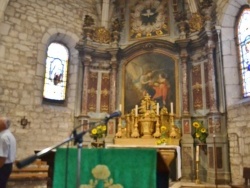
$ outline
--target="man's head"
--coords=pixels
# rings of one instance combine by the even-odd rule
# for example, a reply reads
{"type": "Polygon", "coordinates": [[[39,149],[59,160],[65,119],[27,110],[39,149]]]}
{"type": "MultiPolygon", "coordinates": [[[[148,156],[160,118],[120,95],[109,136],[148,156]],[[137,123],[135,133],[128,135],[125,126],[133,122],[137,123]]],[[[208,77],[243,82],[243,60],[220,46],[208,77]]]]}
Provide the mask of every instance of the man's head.
{"type": "Polygon", "coordinates": [[[10,123],[11,123],[9,119],[4,117],[1,117],[0,120],[0,131],[2,131],[9,128],[10,127],[10,123]]]}

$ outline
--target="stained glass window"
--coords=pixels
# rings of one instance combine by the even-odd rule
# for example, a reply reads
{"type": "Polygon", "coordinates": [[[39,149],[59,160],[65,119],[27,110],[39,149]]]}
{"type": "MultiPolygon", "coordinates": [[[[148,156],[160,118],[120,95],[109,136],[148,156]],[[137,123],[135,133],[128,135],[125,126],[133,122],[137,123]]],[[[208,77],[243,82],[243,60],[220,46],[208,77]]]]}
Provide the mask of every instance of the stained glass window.
{"type": "Polygon", "coordinates": [[[242,80],[243,92],[243,96],[246,97],[250,97],[250,23],[250,8],[244,8],[239,18],[237,30],[238,39],[240,59],[240,65],[242,80]]]}
{"type": "Polygon", "coordinates": [[[66,88],[67,80],[67,73],[69,54],[68,49],[63,45],[59,43],[51,43],[48,48],[47,54],[46,65],[45,77],[44,86],[43,96],[46,101],[46,99],[48,100],[58,102],[62,101],[62,103],[65,99],[66,88]]]}

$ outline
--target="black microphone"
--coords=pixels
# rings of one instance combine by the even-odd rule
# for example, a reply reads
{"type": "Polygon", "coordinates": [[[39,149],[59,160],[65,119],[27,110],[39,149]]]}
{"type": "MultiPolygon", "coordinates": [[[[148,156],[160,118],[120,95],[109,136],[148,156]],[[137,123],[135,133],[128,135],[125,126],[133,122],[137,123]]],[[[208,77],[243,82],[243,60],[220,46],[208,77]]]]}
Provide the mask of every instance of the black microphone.
{"type": "Polygon", "coordinates": [[[121,114],[121,111],[117,111],[113,112],[113,113],[106,116],[106,121],[108,121],[109,119],[113,119],[112,118],[121,116],[122,112],[121,114]]]}
{"type": "Polygon", "coordinates": [[[36,154],[34,155],[33,155],[22,160],[17,162],[16,165],[19,169],[24,167],[30,164],[35,161],[38,157],[36,154]]]}

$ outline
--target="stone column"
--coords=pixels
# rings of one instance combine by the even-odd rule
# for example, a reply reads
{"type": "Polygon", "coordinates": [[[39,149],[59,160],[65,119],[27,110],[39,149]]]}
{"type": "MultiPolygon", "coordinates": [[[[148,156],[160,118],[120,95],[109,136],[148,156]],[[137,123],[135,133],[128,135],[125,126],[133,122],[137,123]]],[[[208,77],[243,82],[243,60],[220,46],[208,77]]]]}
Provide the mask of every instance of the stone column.
{"type": "Polygon", "coordinates": [[[207,97],[209,104],[209,109],[210,113],[216,113],[218,112],[217,103],[216,91],[215,72],[214,62],[213,55],[213,51],[215,47],[214,43],[212,41],[208,41],[207,52],[207,56],[208,62],[207,69],[209,69],[204,71],[208,71],[207,74],[208,74],[208,78],[207,82],[208,86],[208,93],[205,93],[209,96],[207,97]]]}
{"type": "Polygon", "coordinates": [[[188,87],[187,66],[187,62],[188,56],[187,49],[186,49],[190,40],[188,39],[184,40],[178,40],[177,43],[180,46],[181,50],[180,55],[181,59],[182,73],[182,92],[182,111],[183,115],[189,116],[190,115],[189,108],[189,102],[188,87]]]}
{"type": "Polygon", "coordinates": [[[182,149],[182,179],[183,181],[187,181],[194,178],[192,174],[195,174],[193,167],[194,166],[193,159],[193,139],[191,135],[191,132],[192,128],[190,115],[189,106],[189,101],[188,86],[189,84],[187,66],[188,56],[187,47],[190,41],[189,39],[185,39],[183,40],[178,40],[177,43],[181,49],[180,53],[181,63],[181,72],[182,70],[181,78],[182,88],[181,92],[182,100],[182,115],[183,113],[182,120],[182,137],[181,141],[182,149]]]}
{"type": "Polygon", "coordinates": [[[114,109],[117,109],[115,105],[116,105],[117,97],[117,92],[116,94],[117,86],[117,60],[116,56],[117,54],[117,50],[116,50],[112,52],[111,53],[112,57],[110,62],[111,66],[110,81],[110,111],[112,112],[116,110],[114,109]]]}
{"type": "Polygon", "coordinates": [[[211,6],[204,9],[203,8],[203,12],[205,20],[205,31],[208,38],[207,45],[206,44],[207,58],[208,62],[207,63],[207,69],[209,70],[206,70],[208,75],[207,74],[207,79],[206,81],[208,85],[208,93],[206,93],[206,95],[210,95],[206,98],[209,99],[209,107],[210,113],[217,113],[218,111],[216,101],[217,101],[216,94],[215,70],[214,64],[213,53],[215,46],[213,38],[212,27],[212,20],[211,16],[212,12],[212,8],[211,6]]]}
{"type": "MultiPolygon", "coordinates": [[[[223,100],[217,97],[216,84],[216,75],[214,58],[214,54],[215,44],[212,27],[212,20],[211,16],[213,11],[212,6],[206,6],[202,11],[204,15],[205,21],[205,32],[208,40],[206,45],[207,61],[205,65],[205,84],[207,84],[207,89],[206,96],[207,108],[209,108],[209,112],[207,115],[208,129],[209,135],[207,138],[207,182],[217,184],[229,184],[230,181],[228,153],[228,144],[226,122],[226,117],[218,111],[217,101],[223,100]]],[[[215,63],[220,63],[219,61],[215,63]]]]}
{"type": "Polygon", "coordinates": [[[82,61],[84,68],[83,78],[82,97],[82,101],[84,101],[86,102],[82,103],[81,108],[82,106],[81,111],[81,115],[82,115],[86,116],[87,114],[87,103],[88,91],[87,87],[88,89],[88,85],[89,71],[89,67],[92,61],[92,60],[91,56],[87,55],[85,55],[83,62],[82,61]]]}
{"type": "Polygon", "coordinates": [[[101,22],[101,26],[106,27],[104,28],[108,28],[109,19],[109,15],[110,11],[109,12],[110,4],[110,0],[103,0],[102,3],[102,11],[101,22]]]}

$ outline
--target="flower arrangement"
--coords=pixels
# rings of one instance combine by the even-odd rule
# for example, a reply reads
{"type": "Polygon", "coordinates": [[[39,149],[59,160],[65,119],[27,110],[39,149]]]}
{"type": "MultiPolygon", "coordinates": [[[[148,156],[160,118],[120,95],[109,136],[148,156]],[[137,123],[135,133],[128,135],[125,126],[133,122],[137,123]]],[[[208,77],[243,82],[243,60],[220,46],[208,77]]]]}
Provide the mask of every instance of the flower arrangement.
{"type": "Polygon", "coordinates": [[[107,131],[106,125],[99,125],[91,129],[90,136],[91,137],[95,139],[100,138],[102,138],[106,133],[106,129],[107,131]]]}
{"type": "Polygon", "coordinates": [[[167,134],[168,134],[167,127],[164,125],[163,124],[160,128],[161,134],[160,138],[158,139],[156,144],[159,145],[166,144],[168,140],[167,137],[168,137],[167,134]]]}
{"type": "Polygon", "coordinates": [[[193,135],[194,138],[199,140],[200,142],[205,143],[206,143],[206,139],[208,135],[207,129],[203,126],[203,123],[199,121],[194,121],[193,124],[192,124],[195,129],[195,133],[193,135]]]}

